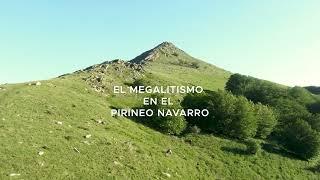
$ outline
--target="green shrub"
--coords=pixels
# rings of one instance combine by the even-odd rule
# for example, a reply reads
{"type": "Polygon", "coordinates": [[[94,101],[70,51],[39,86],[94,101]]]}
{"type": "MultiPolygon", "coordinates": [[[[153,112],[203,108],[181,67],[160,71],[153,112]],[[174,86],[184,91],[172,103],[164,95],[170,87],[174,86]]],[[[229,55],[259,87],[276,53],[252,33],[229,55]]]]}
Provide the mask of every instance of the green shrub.
{"type": "Polygon", "coordinates": [[[253,83],[253,78],[248,77],[240,74],[235,74],[231,75],[227,83],[225,88],[226,90],[231,92],[236,95],[245,95],[245,94],[247,91],[247,86],[252,83],[253,83]]]}
{"type": "Polygon", "coordinates": [[[257,120],[254,113],[254,104],[246,99],[245,97],[241,96],[239,97],[238,97],[235,103],[235,109],[231,119],[233,119],[230,126],[232,128],[229,130],[227,129],[232,137],[236,137],[242,139],[255,136],[257,131],[257,120]]]}
{"type": "Polygon", "coordinates": [[[289,97],[295,101],[302,105],[307,105],[315,102],[314,96],[306,89],[302,87],[297,86],[290,88],[288,91],[289,97]]]}
{"type": "Polygon", "coordinates": [[[159,101],[165,96],[157,94],[154,94],[150,96],[153,98],[157,98],[158,99],[158,103],[157,104],[147,105],[143,106],[143,109],[151,109],[155,112],[154,113],[152,117],[146,117],[145,119],[146,123],[150,125],[152,127],[164,133],[169,134],[179,135],[180,134],[185,130],[187,126],[187,122],[183,116],[158,116],[157,112],[159,111],[157,110],[168,109],[182,109],[182,107],[176,102],[172,103],[175,105],[162,105],[159,101]]]}
{"type": "Polygon", "coordinates": [[[182,131],[184,131],[187,125],[187,124],[184,117],[182,116],[167,116],[165,117],[155,117],[154,121],[157,126],[159,127],[162,132],[169,134],[177,135],[181,134],[182,131]]]}
{"type": "Polygon", "coordinates": [[[250,138],[251,139],[246,139],[244,142],[247,147],[247,150],[246,150],[248,154],[256,154],[261,151],[261,147],[260,143],[255,140],[250,138]]]}
{"type": "Polygon", "coordinates": [[[311,127],[318,132],[320,132],[320,114],[313,114],[308,120],[307,118],[308,125],[309,123],[311,127]]]}
{"type": "Polygon", "coordinates": [[[202,94],[190,95],[186,96],[182,102],[182,106],[187,109],[188,108],[209,109],[209,116],[205,117],[187,117],[187,121],[192,125],[196,125],[205,131],[209,132],[213,132],[217,134],[223,134],[234,138],[238,138],[242,139],[255,136],[257,128],[257,122],[255,118],[254,112],[254,108],[253,103],[249,101],[243,97],[239,97],[235,96],[230,93],[222,91],[216,92],[209,92],[202,94]]]}
{"type": "Polygon", "coordinates": [[[308,112],[308,110],[302,105],[292,100],[288,99],[282,99],[284,98],[276,100],[274,106],[274,107],[279,115],[279,122],[281,126],[289,124],[298,119],[308,119],[310,118],[312,114],[308,112]]]}
{"type": "MultiPolygon", "coordinates": [[[[212,98],[210,98],[209,94],[205,93],[197,94],[198,93],[194,94],[188,94],[186,95],[181,103],[182,107],[185,109],[209,109],[209,105],[210,107],[212,104],[212,98]]],[[[196,126],[200,128],[201,130],[208,131],[212,130],[213,127],[209,127],[212,125],[212,118],[210,113],[209,116],[205,117],[191,116],[193,117],[185,117],[190,127],[191,126],[196,126]]]]}
{"type": "Polygon", "coordinates": [[[255,103],[269,104],[269,105],[273,104],[273,101],[278,99],[280,98],[284,98],[288,97],[288,93],[286,88],[277,84],[268,81],[262,80],[255,78],[238,74],[233,74],[229,79],[226,85],[225,89],[231,92],[236,95],[240,95],[244,96],[255,103]]]}
{"type": "Polygon", "coordinates": [[[277,123],[277,119],[275,114],[272,109],[267,106],[263,105],[260,103],[256,104],[255,103],[254,109],[255,107],[255,116],[257,120],[258,127],[256,135],[256,137],[263,139],[270,135],[277,123]]]}
{"type": "Polygon", "coordinates": [[[318,155],[320,151],[320,138],[319,133],[312,129],[310,125],[305,121],[300,119],[299,119],[288,125],[283,129],[282,134],[282,138],[283,138],[281,142],[284,146],[284,147],[300,156],[301,157],[305,159],[310,159],[314,157],[319,156],[318,155]]]}

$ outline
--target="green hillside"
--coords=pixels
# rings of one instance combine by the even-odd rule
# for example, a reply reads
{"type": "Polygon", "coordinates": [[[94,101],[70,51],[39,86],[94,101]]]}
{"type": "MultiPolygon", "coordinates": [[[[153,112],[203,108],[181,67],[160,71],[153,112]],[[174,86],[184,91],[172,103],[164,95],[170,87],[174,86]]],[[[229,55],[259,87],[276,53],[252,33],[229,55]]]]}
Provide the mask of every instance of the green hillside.
{"type": "Polygon", "coordinates": [[[266,142],[264,150],[255,156],[244,153],[246,146],[238,141],[211,135],[190,133],[180,137],[168,135],[159,132],[135,121],[122,117],[110,117],[110,111],[111,107],[134,107],[141,104],[142,95],[126,94],[112,94],[114,85],[128,86],[135,83],[139,80],[156,85],[199,85],[208,90],[223,89],[231,73],[190,56],[170,43],[165,42],[154,48],[129,61],[116,60],[92,66],[74,73],[38,83],[7,84],[0,87],[0,179],[105,179],[109,177],[119,179],[259,179],[319,179],[320,175],[314,171],[315,163],[298,159],[277,149],[267,148],[271,145],[266,142]]]}

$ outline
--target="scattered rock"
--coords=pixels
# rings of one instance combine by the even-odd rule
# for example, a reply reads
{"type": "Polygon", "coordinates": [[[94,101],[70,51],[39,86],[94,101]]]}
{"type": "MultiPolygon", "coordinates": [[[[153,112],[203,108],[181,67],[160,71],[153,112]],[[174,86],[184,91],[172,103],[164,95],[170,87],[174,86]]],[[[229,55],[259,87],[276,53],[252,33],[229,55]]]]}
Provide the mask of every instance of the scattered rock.
{"type": "Polygon", "coordinates": [[[40,86],[41,84],[41,82],[37,81],[39,82],[34,82],[27,84],[30,86],[40,86]]]}
{"type": "Polygon", "coordinates": [[[102,83],[102,77],[96,76],[96,81],[100,83],[101,81],[102,83]]]}
{"type": "Polygon", "coordinates": [[[88,139],[89,137],[90,139],[92,135],[90,134],[83,136],[88,139]]]}
{"type": "Polygon", "coordinates": [[[99,124],[105,124],[105,122],[101,120],[97,120],[95,121],[99,124]]]}
{"type": "Polygon", "coordinates": [[[48,149],[50,148],[46,145],[42,146],[43,149],[48,149]]]}
{"type": "Polygon", "coordinates": [[[116,161],[113,162],[113,163],[118,166],[123,166],[120,162],[116,161]]]}
{"type": "Polygon", "coordinates": [[[56,124],[60,125],[64,124],[60,121],[56,121],[56,124]]]}
{"type": "Polygon", "coordinates": [[[8,175],[11,177],[16,176],[20,176],[21,174],[16,173],[12,173],[8,175]]]}
{"type": "Polygon", "coordinates": [[[45,113],[51,115],[53,114],[51,110],[45,110],[45,113]]]}
{"type": "Polygon", "coordinates": [[[64,138],[69,141],[70,140],[72,139],[72,136],[65,136],[64,138]]]}
{"type": "Polygon", "coordinates": [[[90,142],[88,141],[83,141],[84,144],[90,145],[90,142]]]}
{"type": "Polygon", "coordinates": [[[136,149],[133,144],[132,142],[128,141],[124,142],[125,146],[126,145],[128,150],[131,151],[136,150],[136,149]]]}
{"type": "Polygon", "coordinates": [[[73,147],[74,151],[77,151],[75,152],[80,153],[80,151],[75,147],[73,147]]]}
{"type": "Polygon", "coordinates": [[[168,149],[166,152],[166,154],[167,156],[172,154],[173,153],[171,149],[168,149]]]}
{"type": "Polygon", "coordinates": [[[171,174],[164,172],[162,172],[162,174],[169,178],[171,178],[171,174]]]}
{"type": "Polygon", "coordinates": [[[39,151],[38,154],[40,156],[44,155],[44,152],[43,151],[39,151]]]}
{"type": "Polygon", "coordinates": [[[44,166],[44,162],[38,162],[39,166],[43,167],[44,166]]]}

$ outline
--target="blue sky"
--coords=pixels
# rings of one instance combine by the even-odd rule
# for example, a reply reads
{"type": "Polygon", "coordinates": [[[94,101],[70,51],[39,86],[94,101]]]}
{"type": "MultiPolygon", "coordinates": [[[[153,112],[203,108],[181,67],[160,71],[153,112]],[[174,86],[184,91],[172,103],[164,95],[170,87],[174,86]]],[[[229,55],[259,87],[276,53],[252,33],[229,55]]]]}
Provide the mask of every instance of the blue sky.
{"type": "Polygon", "coordinates": [[[72,72],[103,61],[119,58],[128,60],[164,41],[170,41],[193,56],[207,61],[227,70],[257,77],[288,85],[320,85],[320,23],[320,0],[264,0],[260,1],[252,0],[188,0],[166,0],[158,1],[136,0],[120,0],[116,1],[98,0],[87,1],[83,0],[31,0],[27,1],[13,0],[0,0],[0,83],[10,83],[51,78],[66,73],[72,72]]]}

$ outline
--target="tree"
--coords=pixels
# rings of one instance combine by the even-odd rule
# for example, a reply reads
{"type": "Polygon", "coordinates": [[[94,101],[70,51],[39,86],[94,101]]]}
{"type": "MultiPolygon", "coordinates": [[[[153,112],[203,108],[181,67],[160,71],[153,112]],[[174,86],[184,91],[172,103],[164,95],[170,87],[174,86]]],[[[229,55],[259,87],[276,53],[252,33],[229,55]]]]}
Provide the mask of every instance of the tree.
{"type": "Polygon", "coordinates": [[[291,88],[288,91],[289,97],[294,100],[298,102],[299,104],[303,105],[307,105],[315,103],[316,100],[314,96],[306,89],[302,87],[296,86],[291,88]]]}
{"type": "Polygon", "coordinates": [[[289,99],[278,99],[274,104],[274,108],[275,108],[278,114],[279,118],[279,125],[282,126],[289,124],[298,119],[310,119],[310,118],[312,114],[308,112],[308,111],[305,106],[301,105],[294,101],[289,99]]]}
{"type": "Polygon", "coordinates": [[[180,134],[186,129],[187,125],[187,124],[184,117],[182,116],[167,116],[163,117],[155,117],[155,123],[157,120],[159,128],[163,132],[169,134],[179,135],[180,134]]]}
{"type": "Polygon", "coordinates": [[[261,152],[261,147],[260,143],[255,140],[251,138],[247,139],[246,140],[245,138],[244,143],[247,147],[247,150],[246,150],[248,154],[251,154],[256,155],[260,150],[261,152]]]}
{"type": "Polygon", "coordinates": [[[238,74],[232,74],[227,83],[225,88],[226,90],[231,92],[236,95],[240,95],[244,96],[255,103],[259,102],[263,104],[272,104],[274,100],[275,100],[279,98],[287,97],[287,89],[279,85],[268,81],[262,80],[255,78],[238,74]]]}
{"type": "Polygon", "coordinates": [[[182,109],[182,107],[176,102],[172,105],[165,106],[163,105],[159,102],[165,96],[157,94],[152,94],[151,97],[155,99],[157,99],[158,103],[157,104],[147,105],[143,106],[144,109],[152,109],[154,113],[152,117],[145,117],[148,122],[144,122],[152,127],[164,133],[169,134],[179,135],[180,134],[185,130],[187,126],[187,123],[184,116],[158,116],[157,112],[159,111],[157,110],[168,109],[173,109],[177,110],[178,109],[182,109]]]}
{"type": "Polygon", "coordinates": [[[268,136],[270,135],[277,123],[277,119],[276,115],[273,111],[272,109],[267,106],[263,105],[260,103],[256,104],[255,105],[255,116],[257,120],[258,127],[256,135],[256,137],[264,139],[268,136]]]}
{"type": "Polygon", "coordinates": [[[255,136],[257,128],[257,122],[255,118],[254,112],[253,103],[242,97],[235,96],[228,92],[222,91],[216,92],[207,92],[203,94],[193,95],[187,95],[182,102],[182,106],[185,108],[194,108],[203,109],[205,108],[209,110],[209,116],[205,117],[187,117],[187,120],[190,124],[199,126],[203,131],[212,132],[218,134],[223,134],[234,138],[238,138],[242,139],[255,136]]]}
{"type": "Polygon", "coordinates": [[[234,112],[231,114],[232,118],[231,124],[230,125],[230,129],[225,129],[230,132],[226,132],[226,134],[230,134],[230,136],[235,137],[242,139],[255,136],[257,131],[257,121],[254,112],[254,104],[245,98],[241,96],[236,99],[234,112]]]}
{"type": "MultiPolygon", "coordinates": [[[[212,106],[212,97],[210,97],[209,93],[204,93],[206,92],[199,94],[198,93],[192,94],[188,94],[186,95],[181,103],[182,107],[185,109],[211,109],[208,107],[212,106]]],[[[206,117],[190,116],[185,117],[187,121],[190,126],[196,126],[205,131],[209,131],[213,129],[212,124],[212,114],[209,113],[209,116],[206,117]]]]}
{"type": "Polygon", "coordinates": [[[299,119],[289,125],[284,129],[283,130],[283,138],[281,142],[287,149],[295,153],[301,157],[306,159],[310,159],[317,156],[319,154],[320,150],[320,140],[319,133],[313,130],[309,124],[306,121],[299,119]]]}
{"type": "Polygon", "coordinates": [[[225,88],[226,90],[231,92],[236,95],[244,95],[247,90],[247,85],[251,83],[251,79],[247,77],[237,73],[232,75],[231,75],[227,83],[225,88]]]}
{"type": "Polygon", "coordinates": [[[210,100],[209,113],[210,111],[211,118],[209,127],[211,131],[212,131],[219,134],[224,134],[230,136],[231,136],[232,129],[231,124],[234,119],[234,117],[236,106],[237,97],[229,93],[221,91],[216,92],[213,92],[211,96],[209,96],[210,100]]]}
{"type": "Polygon", "coordinates": [[[318,132],[320,132],[320,114],[313,114],[310,118],[306,120],[311,127],[318,132]]]}

